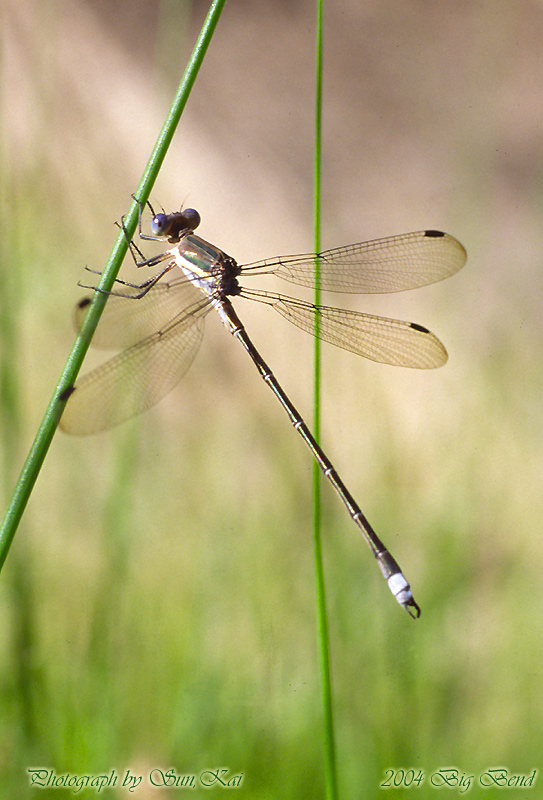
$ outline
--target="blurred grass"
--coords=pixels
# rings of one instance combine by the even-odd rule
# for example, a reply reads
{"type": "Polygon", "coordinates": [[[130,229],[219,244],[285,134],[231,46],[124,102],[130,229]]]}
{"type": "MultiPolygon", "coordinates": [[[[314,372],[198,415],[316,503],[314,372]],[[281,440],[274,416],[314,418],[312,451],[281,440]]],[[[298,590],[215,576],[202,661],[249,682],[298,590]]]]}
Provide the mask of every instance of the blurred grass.
{"type": "MultiPolygon", "coordinates": [[[[414,374],[363,363],[348,354],[324,352],[323,445],[411,580],[424,614],[415,625],[396,607],[347,516],[326,488],[323,495],[325,569],[328,577],[340,797],[379,797],[386,767],[433,769],[453,764],[470,775],[499,764],[526,774],[540,764],[542,638],[540,609],[541,447],[540,195],[536,185],[543,157],[537,126],[541,97],[537,55],[542,12],[527,4],[455,6],[441,26],[438,8],[423,16],[388,3],[351,6],[345,20],[330,11],[325,68],[325,218],[323,246],[427,227],[444,227],[465,243],[470,258],[463,275],[419,293],[360,301],[357,307],[422,322],[444,338],[452,359],[436,374],[414,374]]],[[[152,413],[95,440],[56,439],[0,581],[0,772],[3,798],[28,797],[27,766],[82,773],[175,767],[182,774],[223,765],[245,774],[241,797],[323,797],[310,533],[310,459],[240,353],[210,319],[202,351],[181,386],[152,413]]],[[[9,492],[72,338],[70,316],[83,266],[102,264],[172,90],[157,64],[152,6],[141,3],[127,31],[114,23],[120,7],[72,4],[60,23],[44,3],[7,4],[3,29],[1,375],[2,485],[9,492]],[[124,98],[123,115],[111,110],[118,91],[124,98]],[[142,133],[135,144],[126,134],[135,124],[142,133]]],[[[257,4],[240,17],[233,3],[200,80],[156,198],[169,210],[185,200],[203,213],[202,235],[243,260],[310,248],[310,186],[311,96],[304,100],[303,3],[296,11],[257,4]]],[[[280,322],[240,305],[241,317],[302,412],[309,408],[311,342],[280,322]]],[[[312,38],[307,38],[307,83],[311,83],[312,38]]],[[[188,34],[202,21],[197,3],[188,34]]],[[[435,796],[426,784],[416,797],[435,796]]],[[[138,797],[158,795],[142,785],[138,797]]]]}

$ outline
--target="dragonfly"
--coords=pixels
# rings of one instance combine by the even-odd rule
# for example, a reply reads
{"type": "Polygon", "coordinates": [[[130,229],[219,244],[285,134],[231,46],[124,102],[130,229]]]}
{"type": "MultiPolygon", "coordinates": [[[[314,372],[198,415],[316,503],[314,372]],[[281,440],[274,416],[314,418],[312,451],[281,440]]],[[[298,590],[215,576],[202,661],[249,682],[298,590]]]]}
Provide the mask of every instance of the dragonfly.
{"type": "MultiPolygon", "coordinates": [[[[364,294],[398,292],[431,284],[455,274],[466,262],[466,250],[452,235],[435,230],[420,231],[344,246],[314,254],[284,256],[239,265],[234,258],[194,233],[201,221],[198,211],[188,208],[169,214],[151,212],[150,235],[142,232],[142,206],[140,202],[138,232],[141,240],[165,241],[172,246],[150,259],[126,236],[137,267],[161,267],[157,274],[138,284],[117,279],[116,288],[109,297],[93,340],[94,346],[121,350],[117,355],[91,371],[62,393],[61,400],[66,402],[60,425],[65,432],[76,435],[94,434],[109,429],[158,403],[181,379],[194,360],[202,339],[205,316],[214,308],[229,333],[243,346],[267,386],[273,392],[368,544],[395,599],[414,618],[420,617],[420,608],[399,565],[377,535],[329,459],[250,338],[231,301],[244,298],[269,306],[296,326],[332,344],[376,362],[405,367],[424,369],[441,367],[449,357],[438,337],[420,324],[307,302],[284,294],[245,287],[239,281],[247,277],[273,275],[303,287],[315,288],[317,282],[322,291],[364,294]]],[[[92,298],[86,296],[76,305],[75,324],[80,327],[92,298]]]]}

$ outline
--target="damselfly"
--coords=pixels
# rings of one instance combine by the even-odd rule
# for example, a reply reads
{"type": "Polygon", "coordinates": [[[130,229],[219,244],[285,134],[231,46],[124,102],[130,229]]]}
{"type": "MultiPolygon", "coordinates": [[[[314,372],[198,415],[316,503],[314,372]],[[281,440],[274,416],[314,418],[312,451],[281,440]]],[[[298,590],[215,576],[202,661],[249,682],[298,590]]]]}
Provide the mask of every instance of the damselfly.
{"type": "MultiPolygon", "coordinates": [[[[377,362],[413,368],[437,368],[447,361],[447,352],[435,335],[421,325],[337,308],[313,304],[281,294],[241,286],[238,280],[246,276],[274,275],[304,287],[315,287],[316,279],[323,291],[358,293],[382,293],[403,291],[437,282],[457,272],[466,263],[466,251],[454,237],[440,231],[427,230],[337,248],[317,254],[277,257],[240,266],[235,260],[194,233],[201,216],[192,208],[169,214],[152,212],[151,235],[142,234],[140,205],[139,234],[142,239],[166,241],[173,247],[147,260],[133,242],[128,242],[138,267],[152,267],[167,261],[160,272],[139,285],[117,280],[122,289],[110,296],[92,343],[98,346],[122,350],[118,355],[90,372],[60,397],[67,402],[60,426],[70,434],[92,434],[108,429],[153,406],[177,384],[192,363],[201,342],[205,315],[214,307],[228,331],[243,345],[265,382],[274,393],[369,544],[393,595],[413,618],[421,614],[400,567],[382,543],[300,415],[253,344],[232,305],[231,298],[245,298],[267,304],[292,323],[323,340],[377,362]],[[176,276],[164,281],[165,276],[174,270],[176,276]]],[[[76,306],[76,323],[80,326],[90,302],[87,296],[76,306]]]]}

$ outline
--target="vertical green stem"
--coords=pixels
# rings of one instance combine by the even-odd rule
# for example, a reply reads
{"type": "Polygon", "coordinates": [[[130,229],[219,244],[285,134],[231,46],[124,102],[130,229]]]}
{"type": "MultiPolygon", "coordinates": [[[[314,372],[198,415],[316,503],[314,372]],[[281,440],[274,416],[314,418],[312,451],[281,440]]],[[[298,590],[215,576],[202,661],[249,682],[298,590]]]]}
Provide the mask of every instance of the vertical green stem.
{"type": "MultiPolygon", "coordinates": [[[[321,684],[323,708],[323,722],[327,800],[334,800],[338,797],[330,667],[329,644],[321,534],[321,470],[315,461],[313,467],[313,523],[316,585],[321,684]]],[[[316,61],[314,166],[314,252],[320,252],[321,180],[322,87],[322,25],[323,17],[322,8],[323,0],[316,0],[316,61]]],[[[318,443],[320,439],[320,357],[319,317],[315,316],[314,356],[314,399],[313,432],[318,443]]],[[[315,261],[315,274],[316,278],[314,300],[317,306],[320,302],[320,286],[319,263],[315,261]]]]}

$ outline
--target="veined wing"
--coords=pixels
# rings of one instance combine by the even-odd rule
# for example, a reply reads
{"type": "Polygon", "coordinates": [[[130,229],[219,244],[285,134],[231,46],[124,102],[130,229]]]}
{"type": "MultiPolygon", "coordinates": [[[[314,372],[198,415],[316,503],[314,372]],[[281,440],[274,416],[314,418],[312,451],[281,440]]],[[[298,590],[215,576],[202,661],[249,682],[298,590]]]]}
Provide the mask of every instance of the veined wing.
{"type": "MultiPolygon", "coordinates": [[[[136,289],[122,286],[123,295],[113,294],[109,297],[92,340],[92,346],[103,349],[124,349],[159,331],[182,312],[202,299],[202,292],[186,277],[180,276],[170,281],[160,281],[138,300],[129,294],[135,294],[136,289]]],[[[91,299],[88,295],[78,303],[74,312],[74,325],[79,330],[86,314],[91,299]]]]}
{"type": "Polygon", "coordinates": [[[67,433],[78,435],[94,434],[108,429],[153,406],[167,394],[179,382],[190,366],[196,354],[201,341],[205,316],[212,306],[207,298],[198,290],[196,303],[178,314],[163,328],[127,349],[82,377],[69,397],[59,426],[67,433]]]}
{"type": "Polygon", "coordinates": [[[435,335],[422,326],[417,324],[349,310],[323,306],[317,306],[277,294],[243,289],[242,296],[269,304],[281,315],[295,325],[311,334],[315,335],[315,319],[318,315],[319,338],[334,345],[374,361],[391,365],[422,369],[442,366],[448,359],[447,350],[435,335]]]}
{"type": "Polygon", "coordinates": [[[242,272],[257,274],[275,274],[290,282],[311,288],[315,288],[315,265],[317,260],[320,273],[320,286],[322,290],[352,293],[387,293],[416,288],[442,280],[456,273],[466,262],[467,254],[461,243],[448,234],[438,231],[428,230],[379,239],[324,251],[318,255],[310,254],[278,257],[242,266],[242,272]]]}

